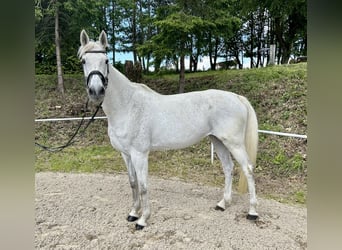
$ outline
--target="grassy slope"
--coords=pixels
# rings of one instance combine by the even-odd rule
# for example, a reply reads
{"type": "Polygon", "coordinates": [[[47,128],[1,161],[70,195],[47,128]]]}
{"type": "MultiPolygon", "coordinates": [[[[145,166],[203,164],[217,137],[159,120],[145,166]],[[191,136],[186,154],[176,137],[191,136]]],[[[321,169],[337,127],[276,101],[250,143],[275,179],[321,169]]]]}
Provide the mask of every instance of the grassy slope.
{"type": "MultiPolygon", "coordinates": [[[[307,77],[306,64],[295,64],[297,65],[277,66],[268,68],[258,69],[192,73],[186,75],[187,81],[185,91],[198,90],[213,88],[228,90],[246,96],[255,108],[258,117],[260,129],[306,134],[306,105],[307,77]]],[[[259,153],[255,172],[257,189],[259,194],[277,199],[281,201],[305,203],[306,199],[306,179],[307,175],[306,156],[306,140],[260,134],[259,153]]],[[[48,153],[36,148],[36,171],[109,172],[125,172],[125,168],[119,153],[112,149],[108,140],[105,120],[98,120],[89,127],[84,136],[73,146],[60,153],[48,153]]],[[[188,181],[192,181],[208,185],[222,186],[224,182],[223,174],[218,160],[216,158],[213,167],[210,163],[210,142],[206,139],[200,143],[187,149],[156,152],[150,153],[150,173],[165,178],[175,177],[188,181]]],[[[36,118],[51,117],[81,116],[84,110],[85,94],[82,76],[66,76],[66,83],[67,93],[64,100],[57,95],[55,89],[55,76],[36,76],[36,118]]],[[[56,123],[36,123],[36,140],[44,143],[57,145],[62,144],[75,129],[77,122],[60,122],[56,123]]],[[[164,94],[177,93],[178,85],[178,75],[144,76],[144,82],[157,91],[164,94]]],[[[91,114],[95,107],[91,105],[87,113],[91,114]]]]}

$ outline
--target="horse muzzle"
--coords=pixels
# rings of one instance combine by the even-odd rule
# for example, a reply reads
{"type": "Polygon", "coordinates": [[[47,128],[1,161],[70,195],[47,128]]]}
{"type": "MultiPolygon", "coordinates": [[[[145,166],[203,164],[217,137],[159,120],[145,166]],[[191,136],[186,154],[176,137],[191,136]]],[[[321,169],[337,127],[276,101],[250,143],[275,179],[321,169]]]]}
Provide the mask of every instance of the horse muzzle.
{"type": "Polygon", "coordinates": [[[105,95],[105,91],[107,87],[108,83],[108,78],[103,75],[100,71],[95,70],[95,71],[90,72],[88,76],[86,81],[87,91],[89,96],[91,100],[96,102],[103,101],[105,95]]]}
{"type": "Polygon", "coordinates": [[[91,87],[87,89],[89,97],[92,101],[97,102],[102,101],[104,99],[105,93],[105,88],[101,86],[99,88],[95,88],[91,87]]]}

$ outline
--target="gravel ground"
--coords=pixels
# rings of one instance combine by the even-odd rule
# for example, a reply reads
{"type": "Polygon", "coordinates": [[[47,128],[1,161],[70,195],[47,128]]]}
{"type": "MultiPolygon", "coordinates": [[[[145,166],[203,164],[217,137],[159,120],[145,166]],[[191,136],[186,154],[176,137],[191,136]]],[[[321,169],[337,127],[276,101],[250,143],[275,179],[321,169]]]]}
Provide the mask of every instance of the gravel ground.
{"type": "Polygon", "coordinates": [[[36,212],[35,239],[35,249],[192,249],[307,249],[307,212],[306,208],[282,204],[276,201],[259,198],[258,210],[260,217],[257,221],[249,221],[245,219],[248,209],[248,196],[233,193],[233,204],[223,212],[214,209],[217,202],[222,198],[223,190],[219,188],[198,185],[177,180],[165,180],[149,176],[149,193],[152,214],[148,226],[141,231],[135,231],[135,224],[127,222],[126,218],[131,207],[131,193],[127,175],[101,174],[74,174],[41,172],[36,174],[36,187],[35,208],[36,212]]]}

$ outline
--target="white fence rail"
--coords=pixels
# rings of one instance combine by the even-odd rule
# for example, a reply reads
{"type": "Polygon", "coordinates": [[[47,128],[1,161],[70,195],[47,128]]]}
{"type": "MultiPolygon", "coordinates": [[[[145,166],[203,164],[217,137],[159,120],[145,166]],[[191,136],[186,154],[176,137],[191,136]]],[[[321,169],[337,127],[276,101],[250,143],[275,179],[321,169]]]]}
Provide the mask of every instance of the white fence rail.
{"type": "MultiPolygon", "coordinates": [[[[72,118],[53,118],[39,119],[35,119],[35,122],[46,122],[65,121],[70,121],[83,120],[81,119],[88,120],[92,118],[90,117],[83,117],[85,118],[79,117],[76,117],[72,118]]],[[[283,136],[300,138],[307,139],[307,135],[303,135],[291,133],[278,132],[274,131],[260,130],[257,131],[260,133],[262,133],[276,135],[283,136]]],[[[107,117],[105,116],[101,116],[97,117],[94,117],[94,119],[107,119],[107,117]]]]}
{"type": "MultiPolygon", "coordinates": [[[[257,131],[260,133],[269,134],[274,135],[290,137],[298,138],[307,139],[307,135],[303,135],[291,133],[278,132],[274,131],[260,130],[257,131]]],[[[66,121],[70,121],[83,120],[81,119],[87,120],[91,119],[91,117],[87,117],[81,118],[82,117],[78,117],[74,118],[53,118],[39,119],[35,119],[35,122],[47,122],[66,121]]],[[[212,143],[211,144],[211,162],[213,165],[214,157],[214,147],[212,143]]],[[[98,117],[94,117],[94,119],[107,119],[107,117],[105,116],[102,116],[98,117]]]]}
{"type": "Polygon", "coordinates": [[[278,132],[272,131],[262,130],[258,130],[259,133],[271,134],[276,135],[282,136],[293,137],[307,139],[307,135],[303,135],[290,133],[278,132]]]}
{"type": "MultiPolygon", "coordinates": [[[[90,120],[92,118],[90,117],[83,117],[85,118],[80,117],[76,117],[74,118],[53,118],[39,119],[35,119],[35,122],[44,122],[61,121],[69,121],[82,120],[82,119],[86,120],[90,120]]],[[[107,119],[107,117],[106,116],[103,116],[99,117],[94,117],[94,119],[107,119]]]]}

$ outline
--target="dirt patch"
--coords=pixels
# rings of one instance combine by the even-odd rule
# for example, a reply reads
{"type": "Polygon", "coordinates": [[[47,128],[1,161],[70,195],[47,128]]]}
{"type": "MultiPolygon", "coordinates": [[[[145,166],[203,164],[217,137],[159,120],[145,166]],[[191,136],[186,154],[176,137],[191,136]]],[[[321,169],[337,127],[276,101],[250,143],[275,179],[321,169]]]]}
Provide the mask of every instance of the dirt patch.
{"type": "Polygon", "coordinates": [[[131,192],[126,175],[94,174],[72,174],[43,172],[36,174],[36,194],[35,203],[36,208],[35,245],[36,249],[188,249],[192,248],[203,249],[307,249],[307,212],[306,208],[282,204],[273,200],[259,199],[258,209],[260,217],[257,221],[252,222],[245,219],[248,209],[248,195],[233,194],[233,204],[223,212],[217,211],[213,208],[222,197],[222,190],[218,188],[183,182],[176,179],[165,180],[150,176],[149,181],[150,201],[152,214],[148,226],[141,231],[134,231],[134,223],[127,222],[126,217],[131,207],[131,192]]]}

